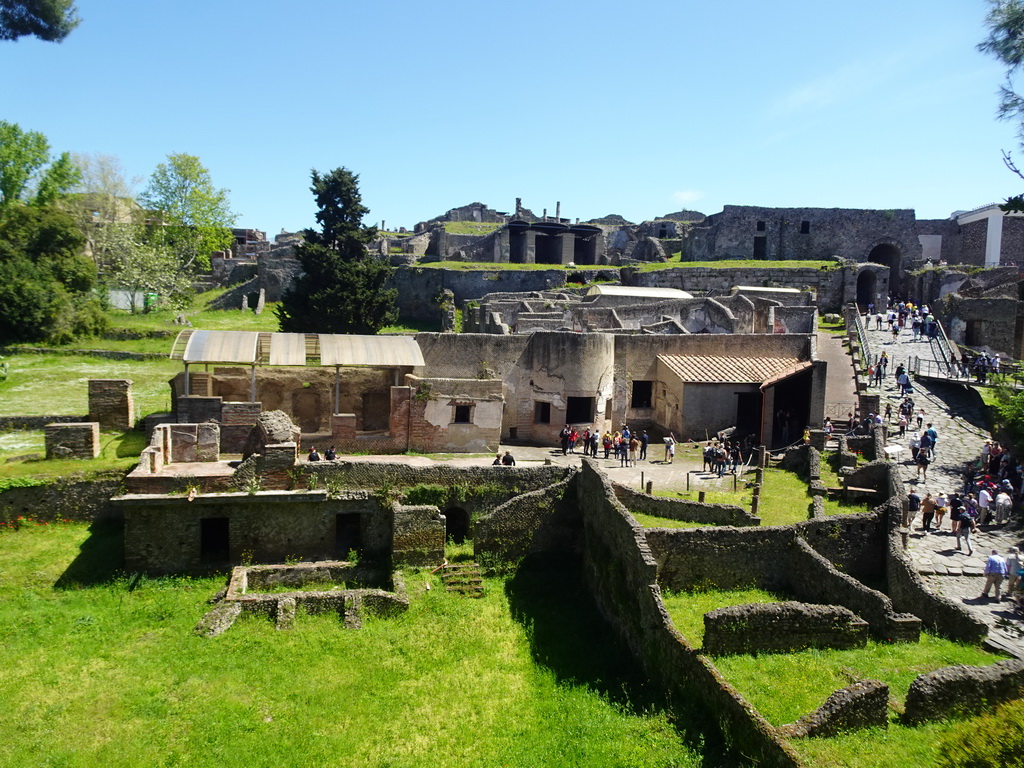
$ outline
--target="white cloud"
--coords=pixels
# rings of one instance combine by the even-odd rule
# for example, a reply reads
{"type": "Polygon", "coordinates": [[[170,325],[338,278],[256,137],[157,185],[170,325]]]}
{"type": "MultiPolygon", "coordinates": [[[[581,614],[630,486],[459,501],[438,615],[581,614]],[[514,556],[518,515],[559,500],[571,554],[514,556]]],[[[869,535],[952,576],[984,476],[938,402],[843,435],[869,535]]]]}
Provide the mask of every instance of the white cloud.
{"type": "Polygon", "coordinates": [[[689,204],[697,201],[704,197],[704,193],[696,190],[679,190],[672,194],[671,199],[675,202],[681,204],[689,204]]]}

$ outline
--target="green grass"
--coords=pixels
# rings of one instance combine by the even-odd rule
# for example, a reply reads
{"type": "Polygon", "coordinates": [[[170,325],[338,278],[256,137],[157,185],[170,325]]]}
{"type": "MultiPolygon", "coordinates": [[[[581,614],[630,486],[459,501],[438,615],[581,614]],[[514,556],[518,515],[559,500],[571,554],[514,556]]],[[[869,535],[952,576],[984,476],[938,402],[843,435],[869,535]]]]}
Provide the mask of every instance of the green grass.
{"type": "Polygon", "coordinates": [[[669,518],[659,517],[637,512],[630,512],[639,524],[645,528],[684,528],[707,527],[714,524],[708,523],[683,521],[669,518]]]}
{"type": "Polygon", "coordinates": [[[0,479],[32,477],[42,479],[55,479],[72,475],[87,475],[114,470],[126,471],[135,465],[146,444],[144,432],[132,431],[124,433],[101,433],[100,439],[101,453],[96,459],[57,459],[45,460],[44,434],[41,430],[0,433],[0,479]],[[24,460],[17,457],[38,453],[40,460],[24,460]]]}
{"type": "Polygon", "coordinates": [[[847,650],[825,650],[811,649],[794,653],[726,656],[715,657],[715,664],[727,679],[773,724],[780,725],[791,722],[819,707],[831,693],[859,679],[878,679],[888,684],[892,695],[902,702],[911,683],[919,674],[955,664],[982,665],[993,663],[1001,658],[976,646],[951,641],[923,632],[919,643],[882,643],[869,640],[866,648],[847,650]]]}
{"type": "Polygon", "coordinates": [[[444,230],[450,234],[467,235],[486,235],[501,228],[504,224],[493,222],[481,222],[458,221],[444,223],[444,230]]]}
{"type": "MultiPolygon", "coordinates": [[[[745,483],[741,481],[737,491],[705,491],[705,503],[720,504],[731,504],[745,507],[749,510],[751,499],[751,492],[745,489],[745,483]]],[[[699,490],[686,491],[666,490],[654,490],[653,495],[658,497],[699,501],[699,490]]],[[[727,482],[731,482],[731,478],[727,478],[727,482]]]]}
{"type": "Polygon", "coordinates": [[[639,266],[639,271],[646,272],[672,268],[748,269],[838,269],[841,265],[837,262],[829,260],[727,260],[705,261],[680,261],[680,254],[676,253],[670,260],[663,262],[646,263],[639,266]]]}
{"type": "Polygon", "coordinates": [[[112,572],[119,545],[117,529],[101,525],[91,537],[83,524],[34,526],[0,533],[0,616],[6,661],[0,667],[0,729],[0,764],[32,766],[438,766],[697,766],[702,758],[687,747],[666,714],[640,697],[621,675],[629,666],[626,651],[605,644],[594,614],[582,610],[584,591],[579,580],[561,573],[520,573],[507,580],[487,579],[484,598],[472,601],[445,592],[436,578],[424,572],[408,572],[411,610],[397,619],[368,619],[362,630],[344,631],[335,617],[299,615],[294,631],[279,633],[267,619],[243,619],[221,637],[203,640],[191,632],[223,578],[142,578],[137,583],[112,572]]]}
{"type": "MultiPolygon", "coordinates": [[[[983,665],[992,663],[1000,658],[972,645],[956,643],[925,633],[918,644],[887,644],[870,641],[867,648],[847,651],[812,650],[788,654],[769,654],[714,657],[714,664],[730,683],[775,726],[793,722],[820,706],[831,693],[858,679],[878,679],[889,684],[892,695],[901,704],[912,681],[918,674],[954,664],[983,665]]],[[[982,718],[970,718],[912,727],[901,726],[894,716],[888,729],[866,729],[832,738],[792,739],[791,743],[808,765],[859,768],[870,768],[942,765],[941,739],[959,731],[970,733],[972,725],[982,718]]],[[[675,625],[687,640],[698,648],[703,641],[703,614],[717,608],[743,604],[774,602],[788,598],[758,589],[728,591],[714,590],[663,594],[663,600],[675,625]]]]}
{"type": "Polygon", "coordinates": [[[85,415],[88,411],[88,378],[131,379],[135,406],[139,415],[170,410],[171,392],[167,382],[183,369],[181,362],[168,360],[137,361],[133,360],[112,360],[89,356],[57,356],[26,354],[17,354],[4,357],[9,366],[7,380],[0,382],[0,415],[85,415]]]}
{"type": "Polygon", "coordinates": [[[765,468],[764,479],[757,513],[762,521],[762,525],[785,525],[809,519],[811,499],[808,483],[794,472],[773,468],[765,468]]]}
{"type": "Polygon", "coordinates": [[[838,336],[845,336],[846,334],[845,322],[841,321],[837,323],[831,323],[825,322],[819,315],[818,324],[818,330],[827,333],[838,336]]]}
{"type": "Polygon", "coordinates": [[[783,601],[789,598],[759,589],[731,590],[708,589],[688,592],[667,592],[662,595],[663,601],[675,626],[693,647],[700,648],[703,642],[704,630],[704,616],[707,612],[725,607],[755,603],[773,603],[783,601]]]}

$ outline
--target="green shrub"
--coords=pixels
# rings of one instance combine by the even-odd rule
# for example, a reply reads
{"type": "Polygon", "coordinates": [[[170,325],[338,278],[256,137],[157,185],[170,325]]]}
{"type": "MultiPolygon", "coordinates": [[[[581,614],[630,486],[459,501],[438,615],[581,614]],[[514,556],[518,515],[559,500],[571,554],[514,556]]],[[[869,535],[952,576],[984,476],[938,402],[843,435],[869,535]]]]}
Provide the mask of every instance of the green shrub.
{"type": "Polygon", "coordinates": [[[449,490],[444,486],[436,484],[419,484],[406,490],[405,497],[405,503],[413,505],[431,505],[443,507],[448,500],[449,490]]]}
{"type": "Polygon", "coordinates": [[[943,738],[939,750],[941,756],[938,764],[944,768],[986,768],[990,766],[1024,766],[1024,701],[1017,700],[999,707],[992,712],[956,724],[951,732],[943,738]]]}

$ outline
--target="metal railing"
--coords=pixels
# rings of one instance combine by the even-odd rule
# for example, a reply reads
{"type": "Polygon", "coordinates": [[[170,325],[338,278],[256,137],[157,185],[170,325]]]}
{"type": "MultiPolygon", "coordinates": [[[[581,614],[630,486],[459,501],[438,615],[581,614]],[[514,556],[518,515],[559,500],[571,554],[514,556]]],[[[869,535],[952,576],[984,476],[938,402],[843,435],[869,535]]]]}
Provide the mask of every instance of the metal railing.
{"type": "Polygon", "coordinates": [[[858,343],[862,352],[863,364],[866,366],[873,365],[875,361],[875,357],[871,352],[866,331],[858,305],[851,303],[848,307],[848,315],[852,315],[854,327],[858,343]]]}
{"type": "Polygon", "coordinates": [[[959,362],[958,357],[951,344],[940,321],[937,319],[934,321],[938,331],[934,337],[929,336],[929,342],[933,356],[940,360],[946,365],[948,372],[952,375],[955,373],[959,362]]]}

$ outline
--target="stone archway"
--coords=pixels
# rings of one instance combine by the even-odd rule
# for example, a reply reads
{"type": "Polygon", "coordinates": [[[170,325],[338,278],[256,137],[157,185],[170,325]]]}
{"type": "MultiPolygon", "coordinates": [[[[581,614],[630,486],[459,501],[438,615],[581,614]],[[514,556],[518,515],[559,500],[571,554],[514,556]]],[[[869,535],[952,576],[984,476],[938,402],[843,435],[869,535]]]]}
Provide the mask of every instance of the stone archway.
{"type": "Polygon", "coordinates": [[[902,268],[902,255],[898,246],[890,240],[874,245],[868,255],[868,261],[889,267],[888,283],[890,292],[895,295],[903,293],[902,268]]]}

